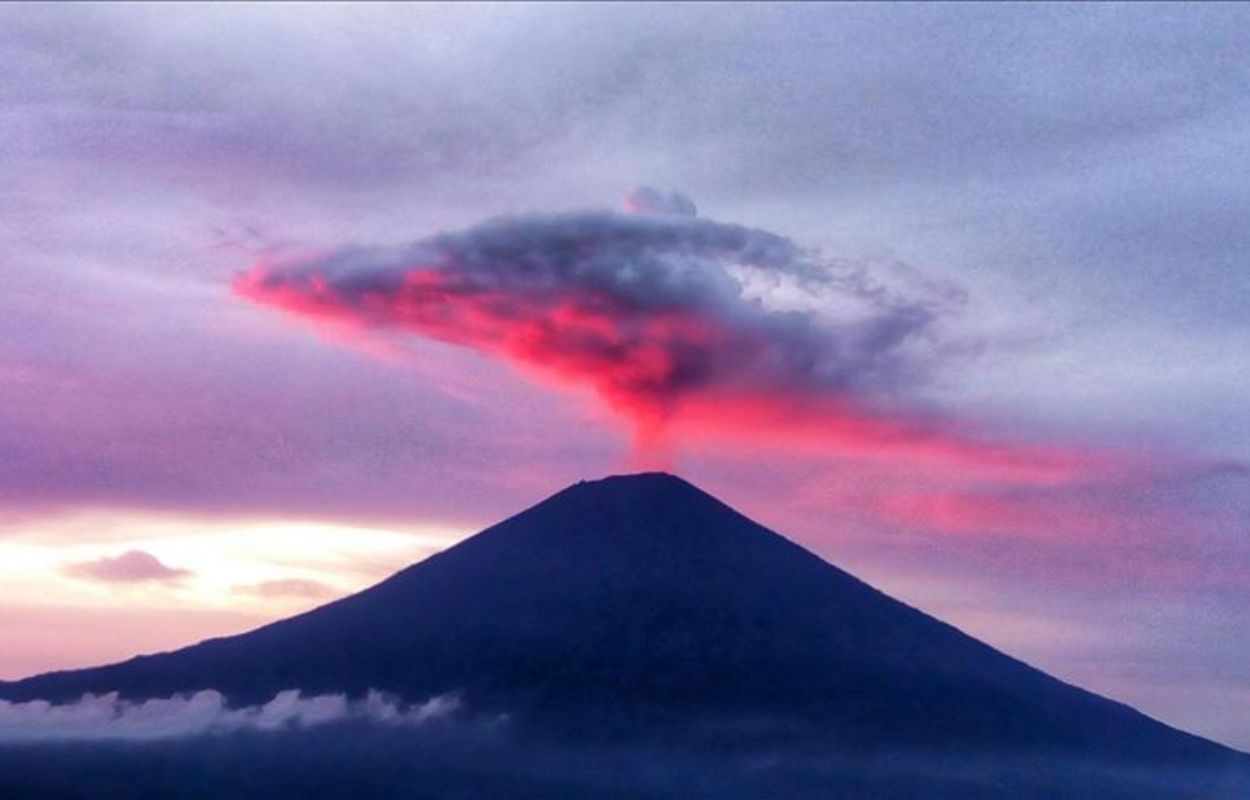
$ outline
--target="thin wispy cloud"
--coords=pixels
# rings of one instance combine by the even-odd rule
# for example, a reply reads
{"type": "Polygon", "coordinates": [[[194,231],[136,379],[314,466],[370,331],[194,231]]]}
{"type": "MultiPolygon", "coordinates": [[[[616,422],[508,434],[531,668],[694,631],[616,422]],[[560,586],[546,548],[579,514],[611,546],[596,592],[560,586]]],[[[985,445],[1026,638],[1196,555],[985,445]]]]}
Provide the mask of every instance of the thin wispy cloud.
{"type": "Polygon", "coordinates": [[[297,578],[287,578],[270,580],[254,584],[242,585],[235,588],[236,592],[243,594],[266,598],[290,597],[303,598],[320,598],[333,595],[337,592],[333,587],[316,580],[297,578]]]}

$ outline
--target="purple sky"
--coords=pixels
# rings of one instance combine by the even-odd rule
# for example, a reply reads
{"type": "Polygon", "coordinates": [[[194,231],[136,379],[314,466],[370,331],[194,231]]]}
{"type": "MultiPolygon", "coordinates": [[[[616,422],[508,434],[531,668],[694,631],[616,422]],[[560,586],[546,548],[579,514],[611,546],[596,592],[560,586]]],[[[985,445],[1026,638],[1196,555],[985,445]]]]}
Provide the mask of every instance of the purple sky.
{"type": "Polygon", "coordinates": [[[0,554],[0,677],[110,658],[244,628],[358,587],[575,481],[659,461],[859,576],[1041,667],[1192,730],[1250,749],[1250,404],[1249,230],[1250,10],[1239,6],[189,6],[7,6],[0,8],[0,554]],[[117,619],[111,637],[78,635],[117,619]]]}

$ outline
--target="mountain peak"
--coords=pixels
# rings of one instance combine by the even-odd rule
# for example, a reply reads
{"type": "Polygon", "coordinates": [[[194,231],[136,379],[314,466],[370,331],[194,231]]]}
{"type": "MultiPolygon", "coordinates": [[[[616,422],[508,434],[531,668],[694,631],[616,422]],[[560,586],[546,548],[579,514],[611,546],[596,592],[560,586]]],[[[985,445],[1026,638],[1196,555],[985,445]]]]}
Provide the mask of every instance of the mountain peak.
{"type": "Polygon", "coordinates": [[[644,484],[657,485],[677,483],[688,486],[693,486],[688,481],[673,474],[665,471],[654,470],[634,473],[627,473],[610,475],[597,479],[583,479],[573,485],[601,485],[608,487],[631,484],[644,484]]]}
{"type": "Polygon", "coordinates": [[[818,731],[847,742],[1076,750],[1144,756],[1219,754],[1219,748],[1161,725],[1121,705],[1062,683],[882,593],[751,520],[676,475],[648,472],[575,483],[536,505],[358,594],[245,634],[100,668],[44,675],[0,687],[0,698],[73,699],[88,691],[142,699],[211,687],[238,703],[259,703],[286,689],[359,695],[376,688],[416,701],[454,692],[472,709],[577,725],[609,721],[649,731],[647,721],[754,721],[818,731]]]}
{"type": "Polygon", "coordinates": [[[708,562],[737,559],[734,553],[754,549],[748,540],[765,540],[766,546],[781,543],[793,547],[785,540],[755,523],[683,478],[664,472],[641,472],[580,481],[560,491],[526,511],[483,532],[480,544],[500,548],[507,538],[519,557],[556,549],[566,564],[586,559],[614,561],[628,559],[632,550],[638,558],[695,558],[708,562]]]}
{"type": "Polygon", "coordinates": [[[559,498],[567,493],[584,497],[592,497],[615,503],[642,502],[672,504],[695,503],[712,504],[721,509],[729,508],[709,493],[683,478],[667,472],[656,471],[614,475],[596,479],[578,481],[550,498],[559,498]]]}
{"type": "Polygon", "coordinates": [[[644,472],[610,475],[602,478],[581,480],[567,487],[566,491],[571,490],[615,495],[626,494],[637,496],[652,494],[665,494],[672,498],[687,493],[711,498],[711,496],[690,482],[676,475],[662,471],[646,471],[644,472]]]}

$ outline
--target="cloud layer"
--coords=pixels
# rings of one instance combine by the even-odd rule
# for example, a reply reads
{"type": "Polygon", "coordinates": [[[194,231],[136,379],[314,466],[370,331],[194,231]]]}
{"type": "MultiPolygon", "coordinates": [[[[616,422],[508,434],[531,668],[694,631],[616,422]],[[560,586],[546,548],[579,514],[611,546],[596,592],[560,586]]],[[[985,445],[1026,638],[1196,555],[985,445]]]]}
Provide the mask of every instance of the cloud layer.
{"type": "Polygon", "coordinates": [[[0,742],[90,741],[95,740],[155,740],[217,734],[243,730],[274,731],[304,729],[332,723],[353,721],[406,726],[417,725],[455,713],[460,703],[454,696],[437,697],[420,704],[406,705],[383,693],[371,691],[361,700],[351,700],[340,694],[304,696],[297,690],[282,691],[266,704],[230,709],[221,693],[214,690],[202,690],[188,696],[181,695],[138,702],[120,700],[117,694],[87,695],[75,703],[54,705],[44,701],[14,703],[0,700],[0,742]]]}

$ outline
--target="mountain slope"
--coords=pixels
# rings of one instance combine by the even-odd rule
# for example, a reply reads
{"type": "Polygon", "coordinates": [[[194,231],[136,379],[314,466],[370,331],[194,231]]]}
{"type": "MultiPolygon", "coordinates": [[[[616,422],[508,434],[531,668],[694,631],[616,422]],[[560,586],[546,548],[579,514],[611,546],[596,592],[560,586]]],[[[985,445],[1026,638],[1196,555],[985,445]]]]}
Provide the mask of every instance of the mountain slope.
{"type": "Polygon", "coordinates": [[[375,687],[416,700],[456,691],[470,708],[583,728],[591,723],[649,732],[665,725],[731,724],[810,732],[852,744],[1063,751],[1142,758],[1223,759],[1232,751],[1157,723],[1132,709],[1055,680],[874,589],[738,513],[679,478],[654,473],[579,483],[464,542],[407,569],[364,592],[249,633],[99,668],[47,674],[0,686],[1,698],[68,700],[88,691],[117,691],[136,698],[214,687],[240,704],[264,701],[282,689],[359,693],[375,687]]]}

